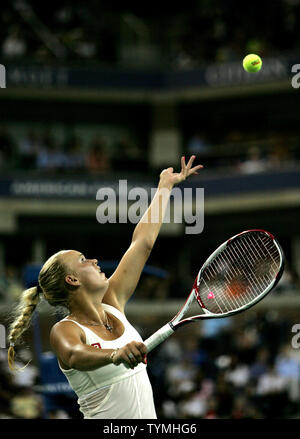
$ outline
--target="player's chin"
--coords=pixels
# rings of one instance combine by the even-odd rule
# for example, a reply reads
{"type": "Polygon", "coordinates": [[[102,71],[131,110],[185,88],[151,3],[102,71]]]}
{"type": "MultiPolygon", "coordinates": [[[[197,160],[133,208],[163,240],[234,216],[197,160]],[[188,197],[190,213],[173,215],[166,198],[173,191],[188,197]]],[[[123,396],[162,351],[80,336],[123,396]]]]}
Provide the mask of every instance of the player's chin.
{"type": "Polygon", "coordinates": [[[108,280],[104,272],[101,272],[100,275],[101,282],[108,283],[108,280]]]}
{"type": "Polygon", "coordinates": [[[90,279],[90,281],[93,286],[94,287],[99,288],[99,286],[102,290],[102,288],[107,286],[108,284],[108,280],[105,275],[105,273],[101,272],[98,275],[92,279],[90,279]]]}
{"type": "Polygon", "coordinates": [[[108,286],[109,284],[109,280],[104,273],[101,280],[102,283],[108,286]]]}

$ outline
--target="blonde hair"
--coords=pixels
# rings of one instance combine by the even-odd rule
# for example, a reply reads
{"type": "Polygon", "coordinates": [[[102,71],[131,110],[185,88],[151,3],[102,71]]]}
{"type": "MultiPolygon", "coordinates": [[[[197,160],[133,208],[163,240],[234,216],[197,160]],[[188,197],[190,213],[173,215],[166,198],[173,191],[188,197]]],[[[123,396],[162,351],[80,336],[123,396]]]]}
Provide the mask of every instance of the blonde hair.
{"type": "Polygon", "coordinates": [[[39,274],[38,285],[24,291],[14,313],[14,319],[10,326],[8,338],[10,345],[8,352],[8,362],[9,368],[13,371],[20,371],[26,367],[29,363],[22,369],[17,369],[14,364],[15,358],[15,352],[14,347],[17,341],[21,336],[24,331],[28,328],[33,314],[40,300],[41,293],[48,303],[53,306],[62,306],[69,308],[69,292],[77,288],[70,285],[64,280],[69,271],[66,265],[62,262],[60,257],[65,251],[63,250],[50,257],[43,266],[39,274]]]}

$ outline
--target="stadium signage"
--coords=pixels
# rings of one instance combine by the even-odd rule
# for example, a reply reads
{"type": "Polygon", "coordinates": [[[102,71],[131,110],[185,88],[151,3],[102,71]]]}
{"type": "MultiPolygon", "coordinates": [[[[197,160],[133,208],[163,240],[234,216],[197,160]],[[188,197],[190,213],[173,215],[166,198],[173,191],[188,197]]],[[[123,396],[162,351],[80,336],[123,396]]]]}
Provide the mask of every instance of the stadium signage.
{"type": "Polygon", "coordinates": [[[206,67],[189,70],[178,71],[154,69],[150,71],[137,70],[107,69],[99,67],[95,68],[87,68],[63,66],[37,65],[7,64],[6,69],[7,84],[11,87],[42,88],[86,89],[125,90],[175,91],[179,89],[190,89],[196,87],[216,87],[265,83],[269,81],[278,81],[290,78],[292,68],[298,60],[281,57],[277,58],[264,58],[263,67],[259,74],[251,75],[245,72],[240,61],[215,64],[206,67]]]}
{"type": "MultiPolygon", "coordinates": [[[[0,198],[15,198],[62,199],[76,199],[95,200],[96,194],[99,189],[108,187],[115,191],[116,195],[119,196],[119,185],[118,180],[107,178],[93,180],[88,178],[74,179],[34,178],[10,177],[0,179],[0,198]]],[[[210,177],[206,179],[201,179],[201,186],[206,189],[208,196],[222,194],[226,194],[230,195],[240,193],[281,190],[292,188],[299,188],[300,183],[299,176],[299,166],[295,166],[294,168],[282,171],[276,171],[250,175],[239,175],[210,177]]],[[[144,179],[130,179],[127,189],[129,194],[131,189],[138,187],[145,189],[149,195],[154,184],[144,179]]],[[[195,189],[200,186],[199,181],[196,177],[193,181],[187,183],[182,183],[181,186],[186,186],[195,189]]]]}
{"type": "Polygon", "coordinates": [[[240,62],[236,62],[213,65],[207,68],[205,75],[206,83],[211,86],[215,87],[216,86],[243,84],[247,84],[267,81],[270,80],[278,80],[287,78],[289,73],[288,63],[282,59],[266,59],[263,64],[263,69],[256,75],[251,75],[244,70],[240,62]]]}

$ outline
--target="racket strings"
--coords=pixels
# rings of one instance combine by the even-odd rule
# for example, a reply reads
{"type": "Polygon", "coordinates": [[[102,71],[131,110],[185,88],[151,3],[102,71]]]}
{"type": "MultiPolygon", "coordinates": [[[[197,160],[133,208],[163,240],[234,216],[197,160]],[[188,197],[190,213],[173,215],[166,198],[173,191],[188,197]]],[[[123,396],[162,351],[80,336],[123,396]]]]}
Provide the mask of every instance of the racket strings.
{"type": "MultiPolygon", "coordinates": [[[[230,282],[234,279],[242,279],[244,275],[239,266],[239,264],[234,264],[234,261],[231,257],[231,260],[227,259],[228,264],[233,263],[232,269],[234,277],[232,275],[228,281],[228,285],[227,288],[229,289],[230,293],[230,297],[234,297],[234,293],[230,287],[230,282]],[[236,267],[233,266],[236,265],[236,267]]],[[[250,293],[250,297],[248,297],[249,293],[247,288],[246,287],[245,293],[245,297],[241,297],[241,301],[240,306],[245,305],[249,300],[253,300],[254,299],[253,295],[251,298],[251,291],[250,293]]],[[[224,253],[223,257],[226,261],[226,256],[230,257],[230,253],[226,254],[227,253],[224,253]]],[[[234,303],[231,299],[231,303],[235,308],[236,304],[237,303],[234,303]]],[[[250,272],[249,272],[248,276],[251,278],[252,276],[250,272]]]]}
{"type": "Polygon", "coordinates": [[[209,264],[204,270],[200,279],[199,286],[199,294],[202,302],[209,311],[218,314],[233,311],[239,308],[247,306],[267,290],[274,281],[279,270],[281,261],[281,257],[277,247],[271,238],[264,233],[258,232],[254,234],[252,233],[242,235],[224,248],[209,264]]]}
{"type": "MultiPolygon", "coordinates": [[[[235,254],[236,260],[234,260],[232,256],[228,252],[224,252],[219,258],[214,261],[215,266],[214,269],[215,274],[220,273],[220,271],[224,270],[223,276],[224,276],[227,283],[227,287],[231,294],[223,297],[219,293],[216,298],[216,299],[220,312],[224,312],[224,308],[222,311],[219,305],[217,297],[218,297],[224,306],[227,312],[237,308],[236,307],[236,301],[233,300],[234,294],[230,287],[231,281],[235,278],[242,278],[243,274],[239,267],[239,263],[238,259],[240,255],[235,254]],[[228,266],[231,266],[232,270],[231,272],[228,270],[228,266]]],[[[243,298],[241,298],[240,306],[246,305],[247,301],[243,298]]],[[[252,300],[256,297],[251,296],[248,300],[252,300]]],[[[223,286],[225,280],[221,280],[223,286]]]]}

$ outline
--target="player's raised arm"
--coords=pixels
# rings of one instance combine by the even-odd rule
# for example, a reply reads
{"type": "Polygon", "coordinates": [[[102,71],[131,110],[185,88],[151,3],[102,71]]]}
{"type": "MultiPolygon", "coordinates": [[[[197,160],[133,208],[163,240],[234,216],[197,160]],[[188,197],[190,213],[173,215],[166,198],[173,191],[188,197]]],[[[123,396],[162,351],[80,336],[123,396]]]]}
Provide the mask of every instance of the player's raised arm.
{"type": "Polygon", "coordinates": [[[202,165],[191,167],[196,156],[192,156],[186,165],[185,161],[185,157],[181,157],[181,173],[176,173],[172,167],[165,169],[161,172],[159,184],[155,195],[151,203],[141,219],[135,228],[130,246],[122,258],[117,268],[109,280],[109,288],[103,302],[112,303],[118,302],[120,308],[124,310],[125,304],[133,293],[139,280],[141,273],[153,247],[161,227],[168,203],[171,191],[174,185],[180,183],[191,175],[196,174],[198,169],[202,168],[202,165]]]}

